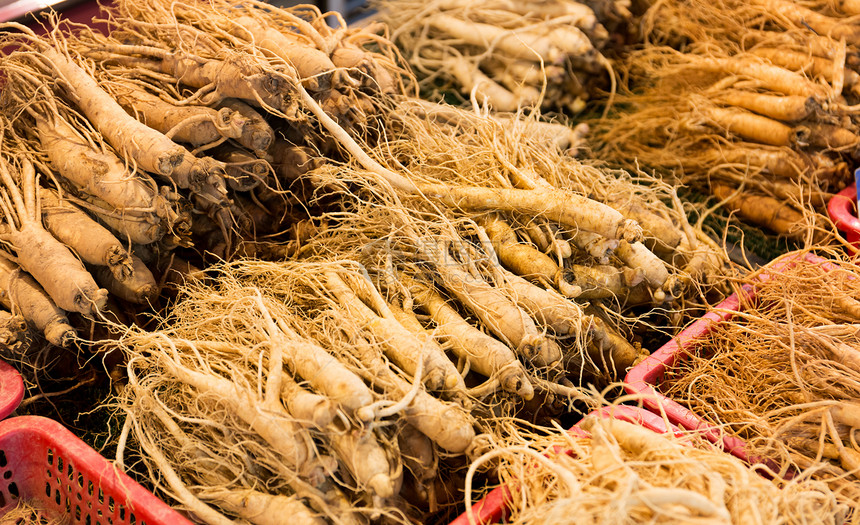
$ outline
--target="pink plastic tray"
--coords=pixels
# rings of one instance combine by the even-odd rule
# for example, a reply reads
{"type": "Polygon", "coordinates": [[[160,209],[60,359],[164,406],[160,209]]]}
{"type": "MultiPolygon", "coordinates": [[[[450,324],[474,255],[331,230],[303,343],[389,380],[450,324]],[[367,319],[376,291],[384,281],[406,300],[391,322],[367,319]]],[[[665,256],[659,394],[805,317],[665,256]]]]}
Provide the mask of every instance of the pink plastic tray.
{"type": "Polygon", "coordinates": [[[24,394],[24,384],[21,376],[16,369],[4,361],[0,360],[0,419],[4,419],[18,408],[24,394]]]}
{"type": "MultiPolygon", "coordinates": [[[[490,492],[465,512],[452,521],[450,525],[463,525],[496,523],[506,518],[509,513],[509,509],[507,505],[512,499],[512,495],[508,486],[500,486],[490,492]],[[469,515],[471,511],[474,521],[470,522],[469,515]]],[[[655,432],[664,433],[669,431],[663,418],[653,413],[638,407],[623,405],[605,407],[591,413],[603,418],[613,418],[638,424],[655,432]]],[[[588,435],[578,428],[579,422],[569,432],[581,435],[588,435]]]]}
{"type": "Polygon", "coordinates": [[[856,206],[857,190],[856,186],[852,184],[847,187],[834,196],[829,202],[827,207],[829,216],[839,230],[844,232],[846,240],[856,248],[860,250],[860,219],[855,212],[856,206]]]}
{"type": "Polygon", "coordinates": [[[125,474],[119,471],[100,455],[56,421],[36,416],[21,416],[0,421],[0,518],[16,506],[20,498],[37,509],[40,518],[48,520],[65,518],[67,524],[109,525],[191,525],[191,523],[125,474]]]}
{"type": "MultiPolygon", "coordinates": [[[[707,336],[717,323],[730,319],[742,309],[741,299],[736,293],[726,299],[714,309],[692,324],[642,362],[630,370],[625,379],[625,388],[628,393],[641,395],[644,406],[656,413],[665,412],[671,423],[687,430],[698,431],[716,445],[722,443],[724,450],[749,463],[761,462],[774,469],[776,465],[769,461],[751,457],[747,454],[745,442],[737,437],[727,435],[714,427],[685,407],[661,394],[656,387],[663,381],[666,371],[683,360],[694,351],[702,339],[707,336]]],[[[793,253],[782,257],[769,264],[766,271],[759,275],[759,280],[763,281],[787,266],[796,264],[802,260],[812,264],[820,264],[828,270],[833,267],[819,257],[808,253],[802,256],[793,253]]],[[[756,290],[752,285],[743,285],[744,296],[751,300],[755,298],[756,290]]]]}

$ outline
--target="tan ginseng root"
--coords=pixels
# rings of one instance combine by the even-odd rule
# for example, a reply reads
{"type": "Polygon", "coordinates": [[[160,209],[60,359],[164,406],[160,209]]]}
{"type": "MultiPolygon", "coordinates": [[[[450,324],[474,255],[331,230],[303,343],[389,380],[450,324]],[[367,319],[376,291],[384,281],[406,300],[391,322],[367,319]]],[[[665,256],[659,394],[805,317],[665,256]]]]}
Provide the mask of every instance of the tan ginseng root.
{"type": "Polygon", "coordinates": [[[809,143],[813,146],[830,150],[842,151],[852,154],[860,147],[860,136],[850,130],[840,126],[818,122],[809,124],[809,143]]]}
{"type": "MultiPolygon", "coordinates": [[[[451,395],[466,394],[462,378],[439,345],[430,338],[419,338],[399,323],[384,301],[374,300],[369,307],[356,292],[336,271],[328,271],[324,274],[326,288],[349,315],[362,321],[369,333],[382,344],[388,357],[408,375],[414,376],[420,372],[420,380],[431,390],[449,391],[451,395]]],[[[374,297],[377,293],[372,284],[366,281],[362,275],[351,281],[359,284],[359,290],[369,290],[361,295],[374,297]]]]}
{"type": "MultiPolygon", "coordinates": [[[[351,315],[345,316],[339,302],[326,299],[323,303],[326,310],[319,313],[304,302],[310,299],[315,303],[322,298],[327,286],[324,271],[346,274],[354,271],[354,267],[331,263],[322,264],[306,263],[271,263],[260,261],[236,261],[229,266],[244,283],[266,283],[266,293],[271,294],[278,303],[294,305],[291,315],[282,306],[276,310],[284,314],[284,323],[289,322],[302,338],[315,340],[339,359],[334,363],[342,363],[386,394],[387,399],[359,411],[382,417],[399,414],[444,449],[459,455],[470,446],[475,436],[471,418],[466,410],[458,404],[444,402],[429,395],[412,374],[408,382],[393,371],[382,350],[389,351],[389,344],[372,344],[363,338],[366,322],[359,317],[351,315]],[[347,340],[334,336],[347,328],[356,335],[347,340]]],[[[328,368],[320,370],[321,389],[335,377],[328,368]]],[[[183,315],[187,306],[189,313],[195,311],[186,301],[178,315],[183,315]]],[[[222,330],[220,321],[212,320],[212,330],[222,330]]],[[[271,310],[276,311],[273,303],[268,303],[271,310]]]]}
{"type": "Polygon", "coordinates": [[[247,120],[247,124],[244,126],[241,135],[235,140],[242,146],[254,152],[259,156],[271,146],[275,138],[275,132],[259,112],[246,103],[238,99],[225,99],[219,103],[219,107],[229,109],[241,115],[247,120]]]}
{"type": "Polygon", "coordinates": [[[714,182],[710,185],[714,196],[724,201],[727,207],[736,211],[744,218],[756,224],[762,225],[779,234],[797,238],[804,238],[808,233],[805,228],[806,222],[804,215],[794,207],[787,203],[768,196],[744,193],[738,192],[736,188],[720,183],[714,182]]]}
{"type": "MultiPolygon", "coordinates": [[[[671,261],[685,235],[683,226],[676,226],[676,222],[682,223],[687,219],[677,217],[677,210],[671,210],[653,202],[648,202],[640,192],[630,192],[630,187],[623,185],[616,186],[599,192],[605,195],[597,198],[616,209],[629,219],[635,220],[643,229],[645,239],[642,241],[649,250],[664,260],[671,261]]],[[[643,181],[642,186],[660,187],[656,181],[643,181]]],[[[647,265],[641,270],[646,271],[647,265]]]]}
{"type": "Polygon", "coordinates": [[[493,248],[502,264],[516,274],[538,284],[555,286],[562,294],[568,297],[576,297],[582,292],[581,288],[571,284],[565,279],[565,274],[553,259],[532,246],[519,242],[513,228],[499,217],[490,216],[479,220],[493,244],[493,248]]]}
{"type": "Polygon", "coordinates": [[[496,112],[516,112],[521,108],[530,107],[539,101],[540,93],[532,89],[521,89],[513,91],[501,85],[481,72],[479,68],[464,57],[453,56],[447,59],[450,65],[450,73],[460,87],[461,92],[465,95],[474,95],[479,103],[487,103],[496,112]]]}
{"type": "Polygon", "coordinates": [[[807,8],[786,0],[752,0],[751,5],[757,6],[774,16],[789,20],[797,26],[806,27],[818,34],[826,35],[835,40],[845,39],[848,44],[855,45],[860,45],[860,30],[848,20],[827,16],[807,8]]]}
{"type": "Polygon", "coordinates": [[[726,90],[715,91],[712,96],[718,102],[731,106],[743,108],[778,121],[789,122],[802,120],[808,117],[822,105],[813,97],[806,97],[795,95],[783,96],[730,89],[726,90]]]}
{"type": "Polygon", "coordinates": [[[523,367],[512,350],[506,345],[471,325],[441,296],[427,285],[401,274],[401,280],[410,292],[415,303],[430,315],[434,323],[432,330],[447,342],[457,356],[468,361],[471,369],[491,379],[496,379],[505,391],[514,393],[527,400],[533,397],[534,391],[523,367]]]}
{"type": "Polygon", "coordinates": [[[841,94],[844,86],[846,92],[852,92],[856,97],[860,75],[850,68],[846,68],[844,63],[837,63],[833,58],[826,58],[789,50],[764,47],[756,47],[750,52],[769,60],[773,63],[794,71],[804,72],[814,77],[820,77],[834,85],[834,91],[841,94]]]}
{"type": "MultiPolygon", "coordinates": [[[[506,522],[518,525],[537,522],[551,524],[569,523],[571,515],[598,525],[621,523],[754,523],[772,525],[780,523],[834,525],[841,523],[847,507],[836,502],[836,493],[820,482],[809,478],[809,471],[778,484],[758,474],[744,462],[700,440],[656,433],[626,421],[589,416],[580,425],[589,432],[573,434],[559,430],[541,435],[527,429],[516,429],[471,466],[469,475],[489,462],[495,466],[501,481],[519,487],[512,491],[506,522]]],[[[472,501],[471,476],[467,475],[466,495],[467,507],[472,501]]]]}
{"type": "Polygon", "coordinates": [[[183,351],[181,355],[167,333],[129,333],[121,343],[134,346],[136,352],[149,351],[151,355],[145,362],[134,358],[129,361],[129,367],[139,366],[158,367],[165,380],[176,382],[196,393],[199,397],[218,403],[226,414],[242,422],[269,445],[278,456],[284,468],[290,469],[314,484],[320,483],[327,468],[315,455],[308,435],[286,412],[280,400],[280,386],[269,384],[278,381],[278,375],[284,373],[282,368],[273,367],[265,377],[266,385],[276,387],[277,391],[265,389],[261,398],[256,386],[250,384],[239,364],[225,359],[218,359],[210,352],[203,353],[192,346],[191,352],[183,351]],[[211,366],[216,364],[221,372],[211,366]]]}
{"type": "Polygon", "coordinates": [[[167,177],[171,176],[174,170],[182,161],[185,150],[159,132],[148,127],[126,113],[113,97],[100,87],[91,74],[68,56],[38,37],[28,28],[19,24],[10,23],[5,26],[24,32],[23,38],[31,50],[23,57],[21,51],[9,55],[6,60],[31,63],[48,75],[55,75],[64,97],[77,106],[108,143],[125,158],[133,161],[144,170],[167,177]]]}
{"type": "Polygon", "coordinates": [[[423,256],[432,263],[437,277],[446,291],[454,297],[491,332],[516,351],[518,355],[542,367],[555,367],[563,356],[558,344],[539,330],[529,315],[519,307],[512,298],[489,283],[475,271],[469,271],[466,264],[458,262],[450,253],[444,242],[436,240],[436,247],[429,244],[435,240],[431,239],[420,247],[423,256]]]}
{"type": "Polygon", "coordinates": [[[577,57],[585,55],[594,49],[589,39],[576,27],[560,25],[543,29],[544,35],[527,31],[509,31],[487,24],[470,22],[456,17],[444,14],[436,14],[427,21],[433,27],[456,38],[462,39],[471,45],[484,46],[486,42],[493,41],[497,49],[512,57],[533,60],[558,61],[566,55],[577,57]]]}
{"type": "MultiPolygon", "coordinates": [[[[316,341],[337,357],[337,361],[384,393],[387,398],[376,407],[372,406],[365,411],[379,417],[401,414],[410,423],[444,449],[459,455],[470,446],[475,435],[470,415],[460,404],[441,401],[424,391],[421,380],[415,381],[415,374],[406,374],[407,380],[392,369],[394,360],[386,357],[392,346],[385,341],[374,343],[365,338],[367,321],[359,315],[344,315],[344,307],[339,301],[326,298],[327,286],[326,271],[343,275],[355,271],[356,264],[334,263],[312,263],[248,261],[237,261],[230,264],[230,268],[244,282],[265,285],[265,289],[279,304],[290,305],[291,311],[279,310],[302,338],[316,341]]],[[[333,376],[322,370],[321,379],[330,382],[333,376]]],[[[223,330],[220,320],[212,329],[223,330]]]]}
{"type": "Polygon", "coordinates": [[[680,284],[669,272],[664,262],[640,242],[629,243],[623,240],[613,253],[628,267],[640,272],[645,281],[654,292],[654,300],[659,303],[664,302],[667,296],[676,297],[680,295],[680,284]]]}
{"type": "MultiPolygon", "coordinates": [[[[95,41],[82,52],[93,60],[104,61],[107,65],[141,69],[164,74],[179,80],[184,85],[199,89],[203,94],[199,99],[206,105],[219,102],[226,98],[242,99],[252,104],[279,112],[289,118],[294,118],[296,113],[295,98],[290,81],[281,74],[264,68],[246,53],[224,50],[222,58],[202,57],[177,48],[136,45],[125,45],[98,34],[91,34],[95,41]]],[[[139,19],[118,18],[116,23],[139,29],[150,26],[139,19]]],[[[196,31],[188,25],[176,24],[179,32],[197,35],[196,31]]]]}
{"type": "MultiPolygon", "coordinates": [[[[35,278],[57,306],[65,310],[91,315],[106,305],[108,292],[98,286],[79,260],[66,246],[56,239],[42,226],[35,170],[31,162],[24,156],[19,167],[8,164],[4,158],[0,165],[0,178],[3,184],[3,199],[0,203],[5,220],[0,238],[14,249],[17,264],[35,278]],[[10,169],[17,171],[15,179],[10,169]]],[[[10,142],[4,142],[6,148],[10,142]]]]}
{"type": "Polygon", "coordinates": [[[809,130],[801,126],[793,128],[778,121],[737,108],[730,108],[708,107],[697,108],[708,121],[713,123],[718,129],[726,130],[747,140],[759,143],[775,146],[793,146],[800,142],[805,142],[809,136],[809,130]]]}
{"type": "Polygon", "coordinates": [[[401,414],[406,421],[424,434],[442,449],[455,454],[465,453],[473,443],[475,436],[472,416],[460,405],[440,400],[405,380],[392,370],[383,353],[379,348],[359,335],[355,335],[344,341],[333,342],[332,347],[356,359],[371,383],[385,392],[387,396],[399,400],[384,410],[401,414]]]}
{"type": "MultiPolygon", "coordinates": [[[[329,425],[338,415],[339,406],[327,397],[315,393],[305,388],[289,375],[282,375],[281,380],[281,398],[287,410],[296,421],[304,426],[321,429],[329,425]]],[[[179,348],[202,347],[211,350],[229,353],[236,353],[247,359],[253,357],[251,350],[244,351],[226,343],[219,343],[212,341],[186,341],[176,340],[175,342],[179,348]]]]}
{"type": "Polygon", "coordinates": [[[769,63],[758,57],[744,55],[728,58],[719,58],[691,57],[692,63],[697,66],[712,70],[717,70],[754,79],[764,88],[774,92],[789,95],[826,97],[828,90],[823,86],[808,79],[802,75],[769,63]]]}
{"type": "Polygon", "coordinates": [[[395,59],[375,51],[369,51],[362,46],[367,45],[381,44],[382,39],[377,35],[366,31],[362,28],[349,28],[345,27],[338,29],[343,36],[329,57],[336,67],[346,69],[348,73],[365,87],[384,93],[392,94],[406,91],[405,87],[400,84],[401,80],[400,76],[402,72],[395,59]]]}
{"type": "Polygon", "coordinates": [[[82,210],[59,195],[53,190],[40,188],[39,193],[42,221],[47,231],[77,254],[85,264],[108,267],[116,281],[124,281],[132,276],[135,268],[130,254],[119,240],[82,210]]]}
{"type": "MultiPolygon", "coordinates": [[[[216,317],[200,319],[198,333],[202,334],[204,329],[215,334],[221,331],[237,331],[237,327],[241,327],[235,337],[241,337],[241,344],[250,347],[257,347],[262,343],[269,347],[295,376],[306,382],[316,391],[324,394],[334,407],[350,415],[357,414],[360,419],[371,420],[374,414],[360,411],[373,403],[373,394],[363,382],[328,352],[313,341],[299,336],[286,320],[287,314],[283,307],[269,297],[261,297],[261,289],[238,282],[235,273],[252,273],[258,265],[269,265],[273,271],[279,267],[274,263],[238,261],[219,273],[223,288],[219,291],[190,284],[185,287],[187,296],[182,303],[174,308],[172,315],[178,319],[196,319],[211,306],[207,306],[207,296],[237,315],[241,314],[241,320],[220,317],[220,312],[216,317]]],[[[245,359],[259,359],[255,356],[216,342],[217,338],[210,340],[194,340],[189,343],[211,351],[237,355],[245,359]]],[[[279,387],[284,395],[299,395],[293,382],[285,378],[279,387]]],[[[325,420],[329,409],[322,414],[317,414],[318,404],[316,399],[306,409],[313,409],[314,419],[318,416],[325,420]]]]}
{"type": "Polygon", "coordinates": [[[565,356],[568,370],[575,375],[579,375],[582,371],[590,369],[592,364],[599,363],[600,368],[612,374],[621,375],[640,357],[640,353],[627,341],[608,327],[600,318],[588,314],[577,304],[555,292],[535,285],[499,266],[491,245],[487,241],[485,250],[491,257],[497,284],[524,310],[534,319],[537,324],[547,329],[557,337],[568,341],[568,349],[565,356]],[[583,357],[586,352],[590,355],[590,362],[583,357]]]}
{"type": "Polygon", "coordinates": [[[65,313],[57,307],[41,286],[29,275],[4,257],[0,257],[0,303],[10,311],[21,315],[27,322],[32,324],[52,344],[63,347],[68,346],[76,339],[77,335],[74,328],[70,325],[65,313]]]}
{"type": "MultiPolygon", "coordinates": [[[[233,397],[227,407],[232,411],[247,404],[244,414],[235,414],[277,450],[288,450],[289,440],[297,440],[296,447],[311,436],[292,419],[284,421],[292,411],[283,407],[283,383],[290,383],[283,366],[301,373],[319,391],[331,395],[331,400],[351,414],[371,403],[370,390],[355,376],[324,350],[298,337],[288,328],[271,297],[262,297],[258,289],[244,286],[225,274],[221,291],[203,287],[186,289],[186,296],[180,309],[171,314],[182,322],[172,324],[182,333],[190,333],[203,339],[194,341],[177,338],[175,334],[153,334],[157,342],[165,338],[172,348],[182,348],[214,368],[228,370],[219,374],[195,372],[174,364],[178,357],[165,365],[175,377],[198,390],[202,394],[227,394],[228,384],[219,376],[228,375],[234,378],[233,397]],[[249,374],[240,367],[250,362],[267,368],[263,400],[256,400],[241,374],[249,374]],[[222,319],[234,327],[229,339],[243,336],[244,340],[225,341],[217,332],[222,319]],[[286,442],[275,442],[278,430],[289,432],[288,425],[294,426],[291,435],[281,436],[286,442]],[[263,424],[263,415],[253,413],[258,409],[275,418],[263,424]],[[212,304],[206,312],[199,312],[206,302],[212,304]],[[195,315],[207,316],[199,321],[193,319],[195,315]]],[[[354,427],[341,417],[323,427],[320,439],[329,446],[353,477],[358,489],[374,496],[375,506],[382,507],[384,499],[393,496],[399,489],[401,469],[397,450],[384,449],[371,429],[354,427]]],[[[300,463],[295,467],[316,485],[323,482],[317,476],[330,473],[331,467],[323,464],[324,472],[306,472],[300,463]]]]}
{"type": "MultiPolygon", "coordinates": [[[[313,91],[318,92],[341,88],[348,75],[337,74],[337,69],[325,51],[315,47],[315,42],[309,40],[307,36],[291,31],[282,31],[270,25],[257,14],[251,17],[249,13],[231,20],[233,24],[231,31],[234,36],[253,42],[255,46],[283,60],[297,72],[298,78],[313,91]]],[[[300,31],[311,25],[304,22],[299,29],[300,31]]],[[[311,28],[306,32],[320,34],[311,28]]]]}
{"type": "Polygon", "coordinates": [[[505,211],[546,218],[571,228],[597,233],[611,239],[622,239],[634,242],[642,238],[642,229],[635,221],[627,219],[620,213],[609,206],[573,192],[550,188],[536,188],[532,190],[467,186],[443,184],[419,184],[383,166],[373,158],[311,98],[303,88],[299,87],[301,96],[308,108],[319,120],[322,125],[355,159],[361,166],[373,175],[381,178],[398,191],[428,199],[465,211],[505,211]]]}
{"type": "Polygon", "coordinates": [[[578,299],[589,300],[627,297],[629,292],[637,288],[641,288],[644,282],[644,277],[641,272],[626,268],[620,268],[606,264],[597,264],[590,267],[569,262],[566,266],[567,278],[582,289],[578,299]]]}
{"type": "Polygon", "coordinates": [[[446,186],[440,185],[425,185],[418,188],[429,198],[466,211],[497,211],[514,212],[534,216],[540,216],[568,227],[599,234],[611,239],[621,239],[633,242],[642,238],[642,229],[636,222],[625,218],[622,214],[607,205],[580,195],[552,188],[528,190],[446,186]]]}
{"type": "MultiPolygon", "coordinates": [[[[285,464],[277,452],[248,426],[218,407],[218,401],[176,382],[171,378],[159,375],[150,366],[154,363],[132,359],[129,364],[129,383],[121,398],[122,408],[127,413],[126,427],[130,429],[146,454],[146,467],[155,484],[206,523],[219,525],[233,522],[234,515],[256,525],[271,525],[282,522],[284,516],[288,515],[299,524],[317,525],[326,522],[304,505],[303,500],[322,514],[336,516],[337,509],[328,503],[334,503],[327,495],[296,477],[294,470],[285,464]],[[261,483],[261,477],[265,477],[268,483],[261,483]]],[[[124,451],[120,445],[117,458],[121,465],[124,451]]]]}
{"type": "Polygon", "coordinates": [[[130,113],[147,126],[163,133],[168,138],[177,142],[188,143],[196,148],[209,147],[216,143],[220,143],[230,138],[237,139],[243,135],[245,126],[249,123],[242,115],[227,108],[216,110],[206,106],[184,105],[178,106],[146,91],[142,86],[137,86],[130,82],[119,81],[115,78],[111,78],[109,83],[112,94],[118,103],[130,113]]]}
{"type": "Polygon", "coordinates": [[[263,329],[273,347],[280,347],[286,365],[317,390],[324,393],[337,405],[350,414],[354,414],[361,419],[371,419],[373,415],[361,411],[373,401],[372,392],[360,379],[348,370],[324,349],[311,341],[304,340],[286,322],[269,312],[276,305],[269,301],[265,305],[261,299],[259,305],[264,321],[263,329]]]}
{"type": "MultiPolygon", "coordinates": [[[[158,241],[171,229],[181,230],[183,226],[181,217],[174,208],[176,196],[159,190],[156,184],[148,175],[133,171],[116,156],[96,133],[84,135],[82,130],[87,128],[80,116],[42,89],[40,93],[27,98],[36,98],[45,105],[34,106],[23,104],[23,108],[35,122],[35,127],[23,118],[14,121],[19,133],[35,134],[52,169],[64,179],[89,202],[95,206],[94,210],[123,241],[127,240],[139,244],[148,244],[158,241]]],[[[10,72],[17,88],[27,84],[17,73],[10,72]]],[[[20,103],[24,102],[24,94],[11,93],[20,103]]]]}
{"type": "Polygon", "coordinates": [[[233,191],[250,191],[260,185],[268,182],[273,171],[272,166],[266,161],[256,157],[244,149],[228,145],[219,147],[213,154],[217,160],[226,163],[226,182],[233,191]]]}
{"type": "Polygon", "coordinates": [[[324,439],[354,479],[360,489],[371,494],[374,499],[374,506],[380,508],[384,506],[383,500],[394,496],[399,493],[402,486],[403,467],[396,441],[389,443],[389,448],[383,447],[373,431],[354,427],[344,428],[337,424],[333,424],[325,429],[324,439]]]}
{"type": "Polygon", "coordinates": [[[145,263],[138,257],[132,254],[128,257],[131,268],[131,272],[122,279],[117,278],[112,269],[102,266],[91,266],[94,278],[113,295],[125,301],[137,304],[149,304],[157,298],[159,291],[158,284],[154,276],[145,263]]]}
{"type": "Polygon", "coordinates": [[[318,429],[326,428],[337,416],[337,405],[328,398],[314,393],[302,387],[291,377],[286,375],[282,378],[281,397],[285,406],[290,413],[299,423],[312,425],[318,429]]]}
{"type": "Polygon", "coordinates": [[[550,291],[540,288],[509,272],[505,272],[504,276],[518,304],[528,312],[538,323],[547,327],[560,337],[573,341],[573,348],[586,349],[592,360],[606,370],[614,370],[616,374],[621,374],[632,366],[640,354],[629,342],[609,328],[601,319],[584,312],[580,306],[550,291]]]}
{"type": "Polygon", "coordinates": [[[798,153],[786,148],[768,148],[746,143],[734,143],[730,147],[706,150],[709,162],[716,163],[726,162],[742,166],[747,166],[754,171],[760,170],[785,179],[796,180],[807,170],[810,162],[798,153]]]}

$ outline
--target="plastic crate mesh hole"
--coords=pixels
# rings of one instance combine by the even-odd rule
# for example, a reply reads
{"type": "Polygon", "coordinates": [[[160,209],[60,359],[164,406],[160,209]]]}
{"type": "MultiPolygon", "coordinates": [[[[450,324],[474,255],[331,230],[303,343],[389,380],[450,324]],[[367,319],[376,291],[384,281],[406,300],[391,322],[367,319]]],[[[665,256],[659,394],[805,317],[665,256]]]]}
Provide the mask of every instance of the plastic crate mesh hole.
{"type": "MultiPolygon", "coordinates": [[[[0,478],[2,478],[2,482],[0,482],[0,519],[16,507],[19,497],[19,491],[16,482],[12,480],[14,473],[9,467],[5,450],[0,449],[0,478]]],[[[16,524],[29,524],[33,523],[42,524],[48,524],[48,519],[38,513],[37,509],[33,509],[32,514],[25,516],[20,516],[13,522],[16,524]]]]}
{"type": "MultiPolygon", "coordinates": [[[[82,523],[86,525],[108,525],[121,524],[138,525],[135,515],[127,509],[125,505],[118,504],[111,495],[106,496],[102,488],[97,486],[82,473],[77,471],[71,462],[56,454],[50,447],[47,451],[47,468],[46,494],[56,505],[59,511],[72,518],[72,523],[82,523]]],[[[147,525],[142,520],[139,525],[147,525]]]]}

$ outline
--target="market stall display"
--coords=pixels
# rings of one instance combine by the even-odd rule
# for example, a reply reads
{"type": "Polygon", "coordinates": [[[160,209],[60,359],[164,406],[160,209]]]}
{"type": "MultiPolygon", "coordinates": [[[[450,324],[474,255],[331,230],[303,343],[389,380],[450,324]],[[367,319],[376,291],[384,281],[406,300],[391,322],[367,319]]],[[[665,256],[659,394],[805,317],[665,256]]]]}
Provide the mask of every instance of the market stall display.
{"type": "Polygon", "coordinates": [[[619,166],[640,166],[658,170],[677,181],[714,196],[720,203],[746,220],[778,234],[809,242],[820,241],[826,228],[822,214],[829,198],[851,182],[849,164],[854,162],[858,145],[856,114],[856,40],[851,36],[852,14],[822,2],[806,7],[785,0],[764,0],[752,2],[655,2],[642,17],[644,45],[634,50],[617,66],[627,81],[616,100],[617,116],[594,124],[595,155],[619,166]]]}
{"type": "Polygon", "coordinates": [[[586,101],[601,89],[614,87],[616,79],[611,63],[601,52],[611,42],[611,36],[602,23],[617,23],[630,20],[629,1],[606,2],[481,0],[467,3],[443,0],[428,2],[393,0],[376,2],[381,12],[381,18],[393,28],[392,39],[401,49],[409,63],[421,77],[422,89],[431,92],[438,89],[454,91],[467,101],[471,99],[480,104],[488,103],[496,112],[514,112],[523,107],[537,107],[580,113],[585,107],[586,101]]]}
{"type": "Polygon", "coordinates": [[[789,478],[810,468],[809,476],[829,482],[839,500],[849,503],[857,500],[857,486],[852,477],[859,464],[853,436],[856,396],[852,389],[858,369],[853,327],[857,312],[857,268],[848,258],[834,254],[825,258],[803,253],[787,255],[749,278],[739,291],[627,374],[628,392],[643,395],[645,404],[654,411],[665,412],[673,423],[701,433],[743,460],[760,463],[775,475],[789,478]]]}
{"type": "MultiPolygon", "coordinates": [[[[99,402],[109,415],[99,448],[160,498],[195,521],[209,523],[381,523],[447,523],[471,502],[473,489],[503,485],[479,508],[521,522],[564,520],[572,512],[593,518],[744,521],[755,512],[762,523],[778,522],[792,506],[792,519],[839,523],[856,492],[850,477],[858,467],[849,408],[806,400],[835,422],[818,436],[819,452],[801,459],[743,434],[733,437],[755,448],[745,465],[694,435],[670,439],[586,418],[591,435],[560,433],[581,416],[622,395],[621,378],[664,354],[649,352],[725,296],[746,271],[730,262],[718,231],[702,223],[713,210],[685,200],[684,184],[759,206],[781,232],[828,252],[833,233],[816,214],[845,178],[853,158],[852,34],[833,7],[808,4],[800,15],[780,2],[693,4],[686,14],[673,3],[585,2],[384,2],[383,19],[353,25],[312,5],[280,8],[261,2],[122,0],[106,5],[91,26],[47,16],[41,32],[16,24],[2,25],[0,113],[0,341],[46,404],[62,392],[41,392],[44,348],[64,347],[71,359],[53,365],[72,377],[101,360],[109,390],[99,402]],[[832,69],[812,69],[767,50],[790,40],[821,45],[832,69]],[[575,127],[546,119],[541,110],[581,111],[587,102],[606,118],[575,127]],[[653,121],[643,113],[630,87],[661,90],[653,121]],[[706,120],[679,120],[667,107],[685,102],[706,120]],[[416,98],[456,92],[466,104],[455,106],[416,98]],[[647,126],[667,121],[683,152],[647,126]],[[718,193],[732,184],[757,187],[757,194],[718,193]],[[795,23],[800,17],[820,34],[814,39],[795,23]],[[737,36],[759,21],[749,43],[737,36]],[[648,40],[639,49],[628,45],[639,33],[648,40]],[[606,134],[627,121],[636,128],[606,134]]],[[[812,315],[787,333],[794,346],[823,338],[841,354],[839,367],[810,362],[819,374],[852,373],[851,345],[815,323],[842,307],[841,327],[860,312],[834,287],[783,324],[812,315]]],[[[662,416],[624,405],[613,410],[662,429],[662,416]]],[[[711,360],[709,378],[743,375],[711,360]]],[[[757,428],[764,416],[743,412],[739,428],[757,428]]],[[[844,271],[817,277],[826,282],[852,267],[834,252],[831,263],[844,271]]],[[[789,285],[792,293],[813,292],[808,275],[789,285]]],[[[815,439],[804,419],[803,444],[815,439]]]]}

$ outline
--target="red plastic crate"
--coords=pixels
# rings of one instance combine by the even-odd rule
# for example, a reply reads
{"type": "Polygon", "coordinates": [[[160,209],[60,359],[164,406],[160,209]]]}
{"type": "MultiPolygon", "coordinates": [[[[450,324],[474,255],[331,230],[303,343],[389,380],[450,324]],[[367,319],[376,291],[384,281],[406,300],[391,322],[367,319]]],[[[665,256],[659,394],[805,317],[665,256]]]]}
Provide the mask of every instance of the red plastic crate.
{"type": "MultiPolygon", "coordinates": [[[[657,386],[663,381],[666,371],[682,361],[695,350],[700,343],[718,323],[732,319],[742,308],[741,299],[738,294],[732,294],[711,311],[682,331],[674,338],[628,372],[625,379],[625,389],[628,393],[641,396],[644,406],[656,414],[664,412],[671,423],[687,430],[699,432],[714,444],[722,444],[723,449],[747,463],[763,463],[775,470],[776,466],[770,461],[759,458],[752,458],[747,454],[745,442],[737,437],[727,435],[685,407],[659,392],[657,386]]],[[[768,280],[771,274],[777,273],[782,269],[802,261],[813,264],[819,264],[829,270],[833,266],[821,258],[807,253],[801,256],[794,254],[789,254],[778,259],[768,265],[766,271],[757,276],[760,281],[768,280]]],[[[749,300],[755,299],[756,291],[753,285],[743,285],[742,292],[749,300]]]]}
{"type": "Polygon", "coordinates": [[[21,416],[0,421],[0,517],[15,507],[20,498],[37,509],[43,519],[67,518],[64,523],[95,525],[192,525],[190,522],[118,469],[56,421],[37,416],[21,416]]]}
{"type": "MultiPolygon", "coordinates": [[[[473,523],[482,525],[499,522],[507,517],[509,510],[507,504],[512,500],[512,495],[508,486],[500,486],[487,493],[484,497],[472,505],[472,507],[452,521],[450,525],[469,525],[473,523]],[[470,509],[474,520],[470,521],[469,517],[470,509]]],[[[613,418],[638,424],[655,432],[666,433],[670,430],[662,417],[638,407],[623,405],[616,405],[599,409],[591,413],[603,418],[613,418]]],[[[583,431],[579,429],[579,422],[569,432],[582,436],[588,435],[583,431]]],[[[677,428],[672,428],[674,433],[677,428]]]]}
{"type": "Polygon", "coordinates": [[[845,233],[845,239],[860,251],[860,218],[858,218],[856,210],[857,188],[853,183],[835,195],[829,202],[827,207],[829,216],[839,230],[845,233]]]}
{"type": "Polygon", "coordinates": [[[4,419],[18,408],[24,394],[24,384],[21,376],[16,369],[4,361],[0,360],[0,419],[4,419]]]}

